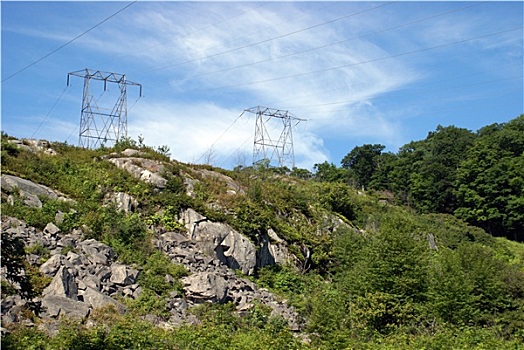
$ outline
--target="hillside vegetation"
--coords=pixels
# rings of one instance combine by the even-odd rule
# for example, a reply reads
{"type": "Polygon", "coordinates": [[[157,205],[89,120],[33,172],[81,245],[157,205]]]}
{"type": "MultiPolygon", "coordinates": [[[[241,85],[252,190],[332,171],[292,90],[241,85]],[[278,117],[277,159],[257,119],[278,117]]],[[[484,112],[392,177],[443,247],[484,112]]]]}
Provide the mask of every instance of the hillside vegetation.
{"type": "Polygon", "coordinates": [[[376,191],[386,191],[394,195],[397,203],[411,207],[421,213],[448,213],[482,228],[494,236],[501,236],[524,242],[524,185],[523,180],[524,158],[524,114],[506,123],[500,124],[496,123],[482,128],[476,133],[453,126],[444,127],[439,126],[423,140],[410,142],[402,147],[396,154],[391,152],[383,153],[385,147],[381,144],[357,146],[342,159],[340,168],[328,163],[316,164],[317,177],[330,181],[341,181],[376,191]]]}
{"type": "MultiPolygon", "coordinates": [[[[383,153],[381,144],[356,147],[341,162],[341,167],[326,163],[315,165],[315,174],[303,169],[272,168],[263,163],[230,171],[209,166],[185,164],[168,159],[168,148],[154,149],[131,139],[122,139],[114,147],[87,150],[61,143],[49,144],[56,154],[34,149],[2,133],[2,174],[12,175],[50,187],[72,200],[68,201],[40,197],[41,207],[28,206],[21,192],[2,192],[2,221],[15,217],[40,231],[53,221],[63,233],[81,229],[84,239],[94,239],[113,248],[120,262],[140,270],[138,282],[144,290],[139,298],[124,301],[128,311],[121,315],[109,307],[94,311],[87,320],[62,320],[53,334],[38,326],[41,321],[37,310],[25,310],[33,321],[29,326],[19,322],[3,332],[2,349],[466,349],[517,349],[524,348],[524,246],[520,242],[524,236],[524,115],[504,124],[487,126],[476,133],[453,127],[439,127],[424,140],[404,145],[397,154],[383,153]],[[243,313],[234,302],[201,303],[190,310],[198,321],[171,327],[158,327],[150,316],[167,320],[165,310],[171,296],[187,293],[180,279],[191,274],[185,266],[173,262],[153,244],[162,232],[189,234],[180,217],[183,210],[190,208],[214,222],[225,223],[249,239],[259,250],[269,230],[279,236],[291,256],[285,263],[258,265],[249,276],[237,270],[237,275],[269,290],[297,311],[302,321],[299,329],[291,329],[285,320],[272,312],[266,305],[256,303],[243,313]],[[108,161],[107,156],[128,149],[140,150],[140,157],[163,165],[159,173],[166,182],[160,188],[138,178],[108,161]],[[136,209],[128,213],[107,202],[108,194],[125,193],[137,200],[136,209]],[[174,280],[163,278],[168,273],[174,280]]],[[[2,234],[2,298],[16,293],[29,300],[39,297],[50,281],[26,257],[29,248],[6,230],[2,234]]]]}

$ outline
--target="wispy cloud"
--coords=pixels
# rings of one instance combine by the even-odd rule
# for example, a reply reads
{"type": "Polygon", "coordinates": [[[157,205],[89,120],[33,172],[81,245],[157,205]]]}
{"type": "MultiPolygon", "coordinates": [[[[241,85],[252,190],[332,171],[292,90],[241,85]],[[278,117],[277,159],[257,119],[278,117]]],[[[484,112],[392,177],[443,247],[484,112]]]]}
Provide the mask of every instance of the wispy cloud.
{"type": "MultiPolygon", "coordinates": [[[[166,74],[180,74],[181,68],[185,79],[174,79],[170,84],[179,92],[192,91],[191,102],[181,102],[176,99],[153,103],[141,102],[141,109],[133,111],[141,116],[134,121],[130,130],[141,133],[147,138],[170,145],[174,157],[186,161],[194,161],[207,151],[215,139],[228,127],[230,122],[245,109],[259,104],[268,107],[296,106],[289,111],[300,117],[301,106],[320,105],[335,101],[371,100],[376,96],[405,85],[417,79],[417,73],[398,61],[336,69],[330,68],[363,62],[389,54],[372,43],[361,40],[333,47],[326,51],[314,50],[280,59],[278,57],[321,46],[328,42],[342,41],[346,34],[329,27],[283,36],[316,21],[321,24],[321,18],[313,13],[306,13],[293,23],[293,27],[272,25],[284,22],[289,13],[275,12],[268,8],[259,11],[251,16],[229,23],[227,27],[219,27],[177,36],[169,46],[170,50],[180,52],[173,62],[181,59],[192,62],[165,70],[166,74]],[[233,70],[229,68],[259,61],[268,61],[233,70]],[[231,93],[244,96],[245,104],[231,97],[231,93]],[[223,99],[210,101],[209,96],[225,94],[223,99]],[[278,36],[284,37],[257,45],[252,44],[278,36]],[[257,32],[253,33],[253,24],[256,24],[257,32]],[[222,71],[223,73],[198,75],[222,71]],[[303,73],[321,71],[309,74],[303,73]]],[[[296,158],[303,165],[321,162],[329,158],[321,140],[328,135],[337,137],[349,133],[355,133],[355,120],[362,120],[362,105],[349,102],[332,107],[322,118],[312,119],[308,124],[307,132],[298,130],[294,133],[296,158]],[[343,121],[336,117],[336,110],[348,107],[348,114],[343,121]]],[[[216,157],[226,157],[254,134],[254,120],[251,126],[242,130],[235,130],[222,138],[216,148],[221,154],[216,157]]],[[[386,119],[371,116],[373,127],[357,131],[358,135],[374,133],[391,138],[393,126],[386,119]]],[[[187,27],[186,23],[178,21],[171,25],[164,16],[154,26],[168,27],[180,34],[187,27]]],[[[156,51],[153,49],[143,53],[154,56],[156,51]]],[[[154,16],[145,12],[142,16],[149,17],[154,16]]],[[[247,148],[252,147],[252,142],[248,142],[247,148]]]]}
{"type": "MultiPolygon", "coordinates": [[[[235,154],[252,154],[254,121],[243,118],[231,125],[244,109],[258,105],[287,110],[308,122],[299,124],[293,135],[297,165],[307,167],[325,160],[333,161],[325,145],[330,140],[381,140],[389,145],[402,146],[410,118],[423,107],[414,108],[418,100],[431,99],[430,88],[419,99],[417,90],[405,95],[403,103],[397,102],[401,91],[447,72],[452,76],[466,67],[476,74],[493,71],[493,63],[501,59],[501,49],[508,64],[522,58],[522,43],[511,34],[444,50],[429,51],[419,55],[392,57],[398,54],[480,35],[506,27],[503,22],[494,23],[488,12],[497,10],[497,4],[480,4],[470,9],[393,30],[386,30],[418,19],[461,8],[464,4],[398,2],[373,10],[369,9],[383,3],[351,2],[316,3],[272,2],[264,3],[238,2],[138,2],[116,20],[108,23],[78,40],[71,47],[78,54],[67,62],[91,68],[124,73],[130,80],[143,83],[145,96],[129,113],[129,132],[134,138],[142,133],[147,143],[157,146],[168,145],[174,158],[187,162],[202,162],[204,154],[213,148],[216,163],[231,162],[235,154]],[[473,46],[486,57],[475,62],[465,54],[473,46]],[[371,10],[360,15],[349,16],[362,10],[371,10]],[[497,53],[491,59],[490,49],[497,53]]],[[[76,21],[77,17],[64,18],[58,31],[52,24],[45,30],[16,26],[11,29],[29,36],[57,42],[69,40],[69,33],[63,30],[64,23],[76,21]]],[[[136,97],[129,95],[130,105],[136,97]]],[[[498,18],[505,18],[502,10],[498,18]]]]}

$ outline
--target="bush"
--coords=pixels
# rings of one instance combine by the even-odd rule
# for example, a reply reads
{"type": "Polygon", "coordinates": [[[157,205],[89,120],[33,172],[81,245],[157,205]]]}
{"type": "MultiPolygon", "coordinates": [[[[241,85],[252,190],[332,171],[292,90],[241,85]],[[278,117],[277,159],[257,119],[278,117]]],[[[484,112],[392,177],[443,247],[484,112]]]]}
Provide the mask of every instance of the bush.
{"type": "Polygon", "coordinates": [[[146,288],[161,296],[168,296],[171,291],[175,291],[182,292],[182,286],[179,280],[180,278],[188,275],[188,272],[184,266],[171,262],[167,256],[162,252],[156,252],[147,259],[139,278],[139,282],[143,288],[146,288]]]}

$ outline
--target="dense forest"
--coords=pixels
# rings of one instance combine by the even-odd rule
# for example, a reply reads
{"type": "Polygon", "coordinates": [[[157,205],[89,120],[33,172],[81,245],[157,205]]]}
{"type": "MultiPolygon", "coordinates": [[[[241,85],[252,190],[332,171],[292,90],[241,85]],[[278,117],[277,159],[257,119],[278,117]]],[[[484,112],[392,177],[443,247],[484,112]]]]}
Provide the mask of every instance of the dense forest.
{"type": "Polygon", "coordinates": [[[356,147],[342,159],[340,168],[326,162],[315,166],[316,172],[315,176],[318,180],[346,182],[354,186],[376,191],[384,191],[385,196],[392,195],[396,203],[410,207],[421,213],[444,213],[451,214],[471,224],[482,228],[494,236],[503,236],[513,240],[524,241],[524,185],[522,181],[524,169],[524,115],[505,123],[486,126],[476,132],[451,126],[445,127],[439,126],[423,140],[411,142],[405,145],[396,153],[382,152],[385,147],[379,144],[367,144],[356,147]]]}
{"type": "MultiPolygon", "coordinates": [[[[424,140],[411,142],[395,153],[385,152],[382,144],[356,146],[341,161],[340,167],[328,162],[315,165],[314,170],[271,168],[266,163],[226,170],[206,165],[192,165],[170,160],[166,146],[156,150],[132,139],[123,139],[113,147],[88,150],[61,143],[51,143],[55,156],[18,146],[15,139],[2,133],[2,172],[54,188],[75,201],[40,198],[42,207],[28,207],[19,193],[2,193],[2,221],[16,217],[39,231],[55,220],[58,211],[63,214],[58,226],[63,234],[80,228],[85,238],[104,242],[116,252],[119,261],[141,271],[137,281],[144,290],[138,299],[120,298],[128,310],[123,315],[110,308],[95,310],[87,320],[64,319],[53,335],[41,328],[39,313],[29,307],[25,312],[32,324],[15,323],[2,331],[2,349],[520,349],[524,343],[524,244],[524,194],[524,115],[503,124],[494,124],[473,132],[452,126],[435,128],[424,140]],[[278,235],[293,257],[285,263],[257,266],[253,274],[235,273],[272,293],[296,309],[302,321],[299,329],[293,329],[266,306],[258,303],[241,313],[233,302],[202,303],[189,310],[199,321],[171,327],[159,327],[150,319],[167,320],[166,307],[172,292],[185,296],[180,279],[189,272],[157,252],[152,242],[160,232],[188,233],[180,222],[180,212],[191,207],[211,220],[225,223],[259,246],[269,229],[278,235]],[[163,164],[162,176],[168,181],[160,190],[106,161],[106,156],[132,148],[140,151],[143,158],[163,164]],[[138,209],[131,213],[119,212],[113,205],[102,205],[109,192],[127,193],[137,199],[138,209]],[[234,195],[218,174],[231,180],[238,190],[234,195]],[[188,178],[192,185],[192,195],[188,195],[188,178]],[[175,280],[164,279],[169,273],[175,280]]],[[[26,258],[37,250],[45,258],[44,247],[27,246],[2,227],[2,265],[8,272],[2,279],[2,299],[17,293],[29,301],[39,297],[50,281],[26,258]]]]}

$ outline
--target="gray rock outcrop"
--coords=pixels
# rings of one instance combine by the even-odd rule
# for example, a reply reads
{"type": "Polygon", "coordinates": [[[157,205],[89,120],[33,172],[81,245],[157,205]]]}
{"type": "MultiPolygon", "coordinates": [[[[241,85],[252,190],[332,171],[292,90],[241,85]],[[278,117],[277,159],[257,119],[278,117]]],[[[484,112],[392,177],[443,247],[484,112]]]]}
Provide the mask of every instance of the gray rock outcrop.
{"type": "Polygon", "coordinates": [[[220,245],[215,249],[215,253],[220,261],[225,261],[225,264],[229,267],[236,270],[240,270],[247,275],[253,275],[256,264],[256,247],[248,238],[234,230],[230,230],[226,237],[222,241],[220,245]]]}
{"type": "Polygon", "coordinates": [[[72,271],[64,266],[60,266],[50,285],[44,289],[43,293],[43,297],[50,296],[57,296],[64,297],[72,299],[76,299],[78,294],[78,290],[73,270],[72,271]]]}
{"type": "Polygon", "coordinates": [[[53,295],[48,295],[42,299],[42,305],[43,315],[50,318],[57,318],[61,316],[65,316],[69,318],[79,318],[83,319],[87,317],[90,313],[90,309],[88,305],[82,302],[77,301],[63,296],[53,295]]]}
{"type": "Polygon", "coordinates": [[[43,152],[49,155],[58,155],[58,153],[53,149],[48,141],[44,140],[29,139],[25,139],[19,140],[15,139],[13,140],[9,140],[9,143],[16,145],[18,148],[33,152],[43,152]]]}
{"type": "Polygon", "coordinates": [[[128,194],[121,192],[117,192],[113,193],[110,193],[106,195],[104,199],[105,203],[110,203],[114,204],[117,210],[127,212],[125,213],[135,212],[138,207],[138,202],[135,198],[128,194]]]}
{"type": "MultiPolygon", "coordinates": [[[[53,225],[49,225],[42,231],[26,226],[24,222],[13,218],[7,218],[2,224],[2,231],[7,231],[12,234],[23,239],[27,246],[38,244],[52,253],[49,259],[39,266],[39,270],[47,277],[52,277],[52,281],[43,291],[41,301],[41,316],[45,318],[58,318],[62,316],[86,318],[92,309],[100,308],[109,304],[114,306],[120,313],[125,311],[123,304],[115,300],[112,296],[123,295],[133,298],[138,297],[140,293],[139,286],[135,284],[138,276],[139,271],[128,266],[115,262],[116,255],[112,248],[93,239],[81,240],[81,233],[77,231],[58,235],[53,225]],[[68,251],[66,255],[61,254],[63,247],[70,247],[75,251],[68,251]]],[[[8,308],[2,314],[8,322],[14,312],[8,308]]],[[[27,256],[36,264],[43,258],[37,255],[35,257],[27,256]]]]}
{"type": "Polygon", "coordinates": [[[211,222],[203,216],[192,209],[187,209],[181,215],[181,222],[185,225],[188,230],[189,238],[196,243],[197,248],[203,253],[209,256],[217,258],[228,267],[241,270],[245,274],[253,274],[256,263],[256,246],[246,237],[234,230],[228,224],[211,222]]]}
{"type": "Polygon", "coordinates": [[[85,305],[92,309],[95,309],[107,306],[108,305],[113,305],[118,312],[123,313],[127,310],[123,304],[108,296],[103,294],[97,290],[87,286],[85,290],[80,291],[79,296],[83,301],[85,305]]]}
{"type": "MultiPolygon", "coordinates": [[[[8,217],[2,224],[2,229],[22,238],[27,245],[40,244],[51,253],[50,259],[39,266],[40,271],[47,276],[53,278],[51,283],[45,290],[42,297],[38,302],[40,306],[40,317],[50,322],[59,322],[60,317],[87,318],[94,309],[110,305],[119,312],[126,312],[124,305],[113,297],[139,298],[142,288],[139,283],[139,270],[117,262],[115,253],[112,248],[93,239],[83,240],[81,231],[77,230],[55,234],[47,233],[28,226],[22,221],[8,217]],[[73,247],[65,255],[62,247],[73,247]]],[[[246,312],[257,302],[271,307],[273,314],[283,317],[294,331],[301,330],[301,320],[295,310],[265,289],[260,289],[252,282],[237,275],[229,266],[231,262],[225,252],[235,252],[256,259],[254,246],[248,245],[251,249],[246,253],[243,244],[249,240],[237,233],[231,234],[231,229],[226,225],[215,235],[199,241],[179,232],[167,232],[157,235],[153,242],[155,246],[166,254],[172,262],[184,265],[189,272],[188,276],[182,279],[183,293],[173,291],[166,299],[166,308],[171,317],[162,320],[151,316],[155,323],[170,327],[181,324],[198,322],[195,316],[188,311],[192,306],[206,302],[219,303],[232,302],[236,304],[238,313],[246,312]],[[211,255],[205,254],[203,247],[212,240],[218,250],[222,249],[223,257],[219,257],[215,250],[211,250],[211,255]]],[[[23,304],[12,297],[2,300],[2,322],[26,322],[30,325],[31,320],[23,318],[23,304]]],[[[185,217],[198,224],[194,228],[193,233],[199,236],[199,225],[205,223],[212,224],[207,219],[195,212],[186,212],[185,217]]],[[[32,260],[36,265],[42,259],[37,255],[32,260]]],[[[249,266],[255,266],[252,259],[249,266]]],[[[234,261],[243,261],[237,257],[234,261]]]]}
{"type": "Polygon", "coordinates": [[[182,279],[186,293],[191,296],[192,301],[205,301],[222,303],[226,301],[228,286],[226,280],[219,275],[208,272],[198,272],[192,274],[189,276],[182,279]]]}
{"type": "Polygon", "coordinates": [[[245,193],[244,189],[230,177],[222,173],[205,169],[196,169],[195,171],[199,174],[204,178],[212,178],[222,182],[227,186],[227,193],[231,195],[241,194],[244,195],[245,193]]]}
{"type": "Polygon", "coordinates": [[[283,243],[283,242],[272,230],[268,230],[268,234],[262,234],[259,238],[259,250],[257,251],[256,262],[257,267],[262,267],[267,265],[284,264],[293,261],[294,257],[283,243]]]}
{"type": "Polygon", "coordinates": [[[42,207],[42,204],[39,198],[41,196],[57,200],[72,201],[61,193],[53,190],[45,185],[37,184],[26,179],[11,175],[1,175],[1,188],[3,193],[10,194],[18,191],[23,200],[25,205],[33,207],[42,207]]]}
{"type": "Polygon", "coordinates": [[[125,170],[135,177],[145,182],[153,185],[158,188],[165,188],[167,181],[166,179],[159,175],[164,169],[163,165],[157,161],[147,159],[131,157],[124,158],[111,158],[107,160],[117,166],[117,167],[125,170]]]}
{"type": "MultiPolygon", "coordinates": [[[[255,301],[270,306],[274,315],[282,316],[287,321],[291,329],[297,331],[301,329],[302,325],[300,318],[294,309],[264,289],[260,289],[252,282],[238,276],[228,267],[227,262],[222,261],[215,255],[206,255],[199,246],[200,242],[193,240],[182,234],[174,232],[167,232],[158,236],[154,242],[155,246],[165,252],[173,262],[182,264],[191,272],[188,277],[183,278],[185,299],[173,298],[167,303],[173,307],[170,311],[172,315],[169,321],[175,324],[187,319],[188,315],[183,310],[187,307],[205,302],[232,302],[236,304],[238,312],[243,312],[251,308],[255,301]]],[[[192,217],[199,217],[197,214],[192,217]]]]}

